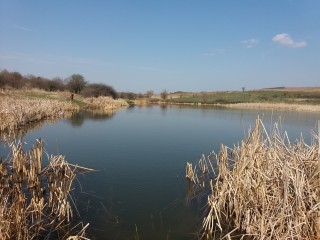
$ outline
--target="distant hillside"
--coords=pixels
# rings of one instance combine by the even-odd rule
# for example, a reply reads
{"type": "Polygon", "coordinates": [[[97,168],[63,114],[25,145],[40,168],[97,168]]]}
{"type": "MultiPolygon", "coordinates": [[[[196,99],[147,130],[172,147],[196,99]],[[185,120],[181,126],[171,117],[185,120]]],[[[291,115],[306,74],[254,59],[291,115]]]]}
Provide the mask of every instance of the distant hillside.
{"type": "Polygon", "coordinates": [[[266,91],[279,91],[296,92],[320,92],[320,87],[277,87],[273,88],[264,88],[261,90],[266,91]]]}

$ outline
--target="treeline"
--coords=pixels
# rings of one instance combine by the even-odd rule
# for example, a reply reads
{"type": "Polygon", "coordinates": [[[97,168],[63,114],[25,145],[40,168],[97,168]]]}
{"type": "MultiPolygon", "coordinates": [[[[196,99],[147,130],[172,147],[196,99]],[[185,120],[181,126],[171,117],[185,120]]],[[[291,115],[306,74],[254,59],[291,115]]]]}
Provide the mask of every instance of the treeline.
{"type": "Polygon", "coordinates": [[[33,88],[42,89],[46,91],[62,91],[66,90],[66,85],[64,81],[58,77],[51,80],[46,78],[41,77],[37,77],[33,75],[29,75],[25,76],[22,75],[18,72],[10,72],[6,70],[4,70],[0,72],[0,88],[3,89],[31,89],[33,88]]]}
{"type": "Polygon", "coordinates": [[[120,98],[132,100],[142,98],[146,98],[150,99],[154,94],[155,93],[151,90],[150,90],[143,94],[143,93],[124,92],[120,92],[119,95],[120,98]]]}
{"type": "MultiPolygon", "coordinates": [[[[101,83],[88,83],[82,75],[78,74],[74,74],[65,79],[62,79],[58,77],[51,79],[46,78],[38,76],[30,75],[24,76],[18,72],[10,72],[6,70],[2,70],[0,73],[0,89],[40,89],[46,91],[70,91],[70,92],[83,95],[85,97],[90,97],[109,96],[115,99],[120,98],[132,100],[142,98],[146,98],[150,99],[154,94],[152,90],[150,90],[145,93],[123,92],[118,92],[112,87],[108,85],[101,83]]],[[[161,92],[161,97],[165,99],[168,93],[164,90],[165,98],[161,92]]]]}
{"type": "Polygon", "coordinates": [[[112,87],[102,83],[88,83],[82,75],[78,74],[74,74],[64,80],[58,77],[52,79],[31,75],[24,76],[18,72],[10,72],[6,70],[0,71],[0,89],[39,89],[47,91],[69,91],[73,93],[81,94],[85,97],[90,97],[109,96],[115,99],[119,97],[120,94],[112,87]]]}

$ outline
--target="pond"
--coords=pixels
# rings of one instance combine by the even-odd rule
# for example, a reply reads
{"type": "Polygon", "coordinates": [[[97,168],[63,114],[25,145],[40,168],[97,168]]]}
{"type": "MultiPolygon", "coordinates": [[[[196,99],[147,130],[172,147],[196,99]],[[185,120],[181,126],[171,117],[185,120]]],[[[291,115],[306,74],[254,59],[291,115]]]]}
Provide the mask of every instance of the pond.
{"type": "Polygon", "coordinates": [[[301,137],[301,132],[307,143],[311,141],[311,129],[316,129],[316,125],[319,115],[314,113],[256,110],[231,110],[211,108],[197,108],[177,106],[145,106],[120,110],[114,113],[92,113],[80,112],[69,119],[65,119],[52,124],[46,124],[25,134],[21,139],[30,147],[38,137],[44,139],[46,151],[50,154],[61,154],[66,156],[66,160],[72,163],[98,170],[79,177],[74,196],[81,217],[75,220],[91,223],[87,235],[92,239],[194,239],[201,224],[204,212],[203,206],[206,198],[186,201],[187,189],[185,179],[185,167],[187,161],[195,163],[203,154],[207,155],[213,150],[217,152],[221,143],[230,146],[239,142],[248,132],[249,127],[253,126],[258,115],[262,118],[266,128],[270,129],[272,124],[280,119],[282,123],[281,128],[287,131],[291,140],[301,137]]]}

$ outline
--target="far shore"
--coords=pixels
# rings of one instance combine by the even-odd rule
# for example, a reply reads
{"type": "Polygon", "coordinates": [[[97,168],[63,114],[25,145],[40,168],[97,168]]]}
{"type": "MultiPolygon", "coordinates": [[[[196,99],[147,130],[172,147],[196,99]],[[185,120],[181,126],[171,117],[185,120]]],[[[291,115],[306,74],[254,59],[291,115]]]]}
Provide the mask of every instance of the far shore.
{"type": "Polygon", "coordinates": [[[134,100],[136,105],[158,104],[173,105],[207,106],[223,108],[244,109],[264,109],[285,110],[292,111],[315,112],[320,112],[320,88],[283,88],[279,89],[265,89],[245,91],[206,92],[179,92],[163,94],[163,93],[157,96],[153,96],[149,98],[142,98],[134,100]]]}
{"type": "MultiPolygon", "coordinates": [[[[304,112],[320,112],[320,105],[312,105],[300,104],[278,103],[236,103],[224,104],[218,103],[214,104],[202,103],[181,103],[163,102],[159,102],[155,104],[165,105],[175,105],[196,106],[208,106],[220,108],[237,109],[260,109],[281,110],[295,111],[304,112]]],[[[144,104],[135,104],[138,105],[147,105],[149,104],[144,102],[144,104]]],[[[148,103],[150,104],[154,104],[155,103],[148,103]]]]}
{"type": "Polygon", "coordinates": [[[308,112],[320,112],[320,92],[293,92],[259,91],[237,92],[199,93],[180,93],[178,97],[177,93],[169,94],[166,99],[155,96],[149,98],[127,99],[114,99],[110,97],[85,98],[78,94],[73,95],[71,100],[71,93],[65,91],[59,92],[48,92],[36,89],[34,90],[27,90],[5,91],[0,91],[0,120],[1,124],[0,128],[0,132],[18,129],[30,123],[49,119],[52,120],[67,117],[80,110],[114,110],[127,107],[131,104],[136,105],[147,105],[151,104],[170,105],[203,106],[233,109],[263,109],[308,112]]]}
{"type": "MultiPolygon", "coordinates": [[[[245,109],[263,109],[284,110],[292,111],[307,112],[320,112],[320,105],[311,105],[283,103],[233,103],[223,104],[219,103],[213,104],[206,104],[200,103],[196,104],[192,103],[168,103],[171,105],[180,105],[201,106],[209,106],[223,108],[245,109]]],[[[163,103],[161,104],[165,104],[167,103],[163,103]]]]}
{"type": "Polygon", "coordinates": [[[33,123],[45,120],[54,120],[69,117],[74,113],[83,110],[95,110],[108,111],[128,107],[129,105],[124,99],[114,99],[110,97],[84,98],[79,95],[73,95],[71,100],[71,94],[67,92],[48,92],[37,90],[29,90],[27,91],[4,91],[0,92],[0,132],[11,132],[33,123]]]}
{"type": "Polygon", "coordinates": [[[224,104],[221,106],[228,108],[247,109],[266,109],[285,110],[295,111],[310,112],[320,112],[320,105],[313,105],[297,104],[277,103],[238,103],[234,104],[224,104]]]}

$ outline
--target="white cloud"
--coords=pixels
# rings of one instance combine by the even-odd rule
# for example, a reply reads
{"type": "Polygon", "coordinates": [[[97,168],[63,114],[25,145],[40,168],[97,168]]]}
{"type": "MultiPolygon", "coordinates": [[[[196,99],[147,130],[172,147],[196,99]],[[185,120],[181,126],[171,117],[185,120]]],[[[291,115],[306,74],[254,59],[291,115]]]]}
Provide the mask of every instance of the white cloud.
{"type": "Polygon", "coordinates": [[[246,48],[251,48],[258,44],[259,42],[259,40],[254,38],[250,38],[252,39],[245,40],[241,42],[246,48]]]}
{"type": "Polygon", "coordinates": [[[219,48],[217,49],[215,49],[211,51],[203,53],[204,56],[216,56],[216,55],[224,53],[226,50],[227,49],[219,48]]]}
{"type": "Polygon", "coordinates": [[[275,35],[272,39],[272,41],[280,44],[287,47],[296,48],[301,48],[306,46],[307,45],[306,41],[294,41],[289,34],[285,33],[275,35]]]}
{"type": "Polygon", "coordinates": [[[34,32],[34,30],[33,29],[22,26],[21,25],[13,24],[12,26],[16,29],[29,32],[34,32]]]}

